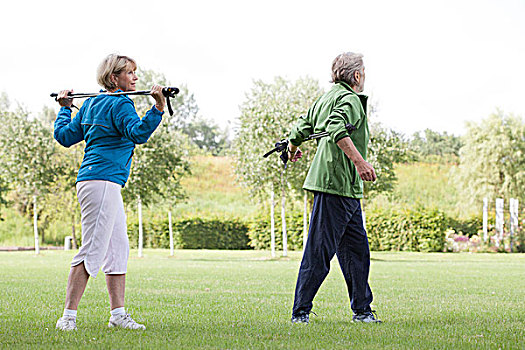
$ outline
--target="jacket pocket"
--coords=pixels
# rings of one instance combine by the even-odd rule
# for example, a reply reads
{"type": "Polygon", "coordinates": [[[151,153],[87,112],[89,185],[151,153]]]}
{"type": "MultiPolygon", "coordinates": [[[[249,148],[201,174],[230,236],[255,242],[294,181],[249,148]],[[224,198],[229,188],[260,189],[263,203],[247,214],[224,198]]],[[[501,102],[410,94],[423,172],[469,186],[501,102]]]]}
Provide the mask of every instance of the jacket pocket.
{"type": "Polygon", "coordinates": [[[354,186],[356,181],[357,170],[355,166],[351,160],[347,157],[346,158],[346,159],[348,163],[349,170],[351,182],[351,185],[354,186]]]}

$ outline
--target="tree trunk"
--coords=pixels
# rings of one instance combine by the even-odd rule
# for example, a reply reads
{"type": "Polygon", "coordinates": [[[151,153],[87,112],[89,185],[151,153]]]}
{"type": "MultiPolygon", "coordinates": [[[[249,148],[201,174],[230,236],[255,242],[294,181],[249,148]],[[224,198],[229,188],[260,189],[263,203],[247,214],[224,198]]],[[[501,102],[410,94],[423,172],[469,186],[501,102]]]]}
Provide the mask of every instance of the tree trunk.
{"type": "Polygon", "coordinates": [[[272,258],[274,258],[276,254],[275,253],[275,195],[274,190],[272,184],[271,199],[271,254],[272,258]]]}
{"type": "Polygon", "coordinates": [[[138,211],[139,223],[139,231],[138,250],[138,257],[142,257],[143,255],[143,236],[142,217],[142,208],[140,195],[138,195],[137,198],[138,211]]]}
{"type": "Polygon", "coordinates": [[[284,168],[282,173],[281,176],[281,200],[281,208],[282,230],[282,238],[283,252],[283,256],[286,257],[287,255],[287,229],[286,225],[285,206],[285,197],[286,177],[284,176],[286,168],[284,168]]]}
{"type": "Polygon", "coordinates": [[[168,214],[169,222],[169,230],[170,248],[170,256],[174,256],[174,244],[173,239],[172,222],[172,217],[171,212],[170,210],[168,214]]]}
{"type": "Polygon", "coordinates": [[[38,218],[37,209],[37,197],[35,194],[33,197],[33,214],[34,218],[33,222],[34,226],[34,232],[35,250],[35,254],[39,254],[40,249],[39,248],[39,244],[38,227],[37,222],[38,218]]]}

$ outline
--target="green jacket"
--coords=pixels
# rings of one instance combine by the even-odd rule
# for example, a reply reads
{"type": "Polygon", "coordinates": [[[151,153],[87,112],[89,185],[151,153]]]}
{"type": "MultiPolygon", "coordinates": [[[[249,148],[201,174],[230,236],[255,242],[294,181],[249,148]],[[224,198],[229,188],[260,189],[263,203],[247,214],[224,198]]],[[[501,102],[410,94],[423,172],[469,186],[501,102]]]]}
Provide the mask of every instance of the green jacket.
{"type": "Polygon", "coordinates": [[[311,134],[327,131],[329,136],[317,140],[318,148],[306,178],[303,186],[305,190],[329,193],[352,198],[363,198],[363,182],[352,162],[336,144],[342,138],[349,136],[357,149],[365,160],[367,159],[367,149],[369,138],[369,133],[366,110],[368,96],[356,94],[346,82],[337,81],[330,90],[319,98],[310,108],[306,116],[302,116],[292,130],[289,136],[289,140],[293,145],[298,146],[311,134]],[[350,136],[344,126],[349,123],[357,128],[350,136]]]}

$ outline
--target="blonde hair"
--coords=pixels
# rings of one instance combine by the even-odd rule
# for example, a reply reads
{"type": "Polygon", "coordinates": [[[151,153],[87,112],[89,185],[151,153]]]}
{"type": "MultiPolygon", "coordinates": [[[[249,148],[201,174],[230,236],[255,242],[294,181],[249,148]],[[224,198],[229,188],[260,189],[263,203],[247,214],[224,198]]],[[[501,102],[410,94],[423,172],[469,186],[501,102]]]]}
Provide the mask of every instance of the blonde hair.
{"type": "Polygon", "coordinates": [[[363,72],[362,71],[364,67],[363,60],[363,55],[358,53],[349,52],[345,52],[337,56],[334,60],[332,64],[332,82],[343,81],[348,83],[352,86],[359,85],[355,78],[355,71],[363,72]]]}
{"type": "Polygon", "coordinates": [[[137,67],[136,61],[129,57],[115,54],[110,54],[102,61],[98,67],[97,72],[97,82],[103,87],[107,90],[114,90],[118,88],[115,83],[111,80],[111,76],[115,74],[117,75],[129,67],[135,70],[137,67]]]}

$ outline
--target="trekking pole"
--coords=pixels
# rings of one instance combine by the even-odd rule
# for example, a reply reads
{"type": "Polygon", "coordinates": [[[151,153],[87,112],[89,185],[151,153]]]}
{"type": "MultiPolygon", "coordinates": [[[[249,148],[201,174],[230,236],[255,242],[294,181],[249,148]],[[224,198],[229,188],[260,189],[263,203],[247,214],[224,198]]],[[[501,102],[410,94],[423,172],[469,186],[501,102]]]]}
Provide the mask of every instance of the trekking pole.
{"type": "MultiPolygon", "coordinates": [[[[275,147],[271,150],[263,155],[264,158],[266,158],[270,155],[275,152],[281,152],[280,157],[286,167],[288,160],[288,152],[287,152],[289,141],[287,138],[282,140],[275,143],[275,147]]],[[[323,138],[329,136],[329,133],[326,131],[322,132],[309,135],[305,140],[306,141],[323,138]]],[[[350,123],[349,123],[344,126],[350,134],[357,128],[350,123]]]]}
{"type": "MultiPolygon", "coordinates": [[[[139,91],[119,92],[110,92],[104,91],[97,93],[69,93],[67,97],[76,98],[84,98],[95,97],[101,95],[110,96],[133,95],[150,95],[152,94],[151,90],[143,90],[139,91]]],[[[169,112],[172,117],[173,113],[170,101],[170,97],[173,98],[180,92],[179,88],[175,87],[163,87],[162,92],[167,102],[169,112]]],[[[57,93],[51,93],[50,96],[56,99],[58,95],[57,93]]],[[[78,107],[74,106],[73,107],[78,109],[78,107]]]]}

